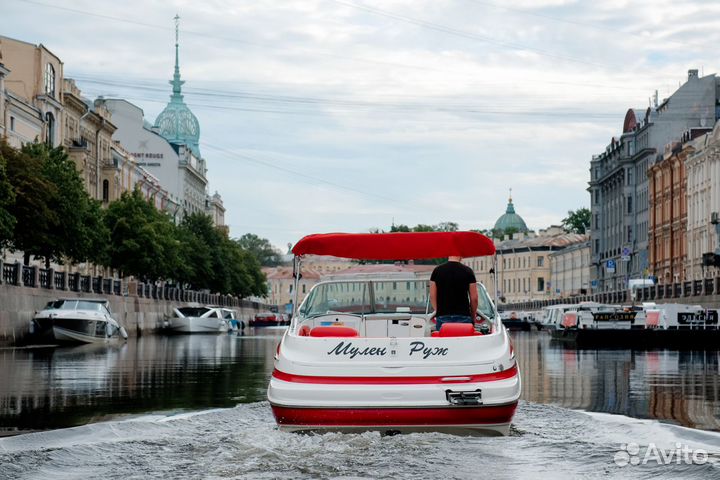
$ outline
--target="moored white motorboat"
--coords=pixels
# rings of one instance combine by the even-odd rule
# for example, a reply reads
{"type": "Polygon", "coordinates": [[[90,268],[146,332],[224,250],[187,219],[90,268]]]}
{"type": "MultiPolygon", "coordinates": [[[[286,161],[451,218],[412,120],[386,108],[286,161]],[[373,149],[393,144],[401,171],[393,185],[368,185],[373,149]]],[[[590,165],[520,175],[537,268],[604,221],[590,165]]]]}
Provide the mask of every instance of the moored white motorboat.
{"type": "Polygon", "coordinates": [[[186,306],[187,307],[174,308],[174,316],[169,318],[165,326],[167,330],[172,333],[210,333],[212,334],[225,333],[232,329],[231,321],[233,317],[228,314],[232,310],[219,307],[207,306],[200,307],[186,306]]]}
{"type": "Polygon", "coordinates": [[[580,346],[596,347],[651,348],[659,347],[696,349],[701,348],[718,348],[720,344],[720,328],[718,324],[718,311],[708,310],[699,305],[673,304],[644,304],[640,306],[621,307],[609,306],[592,310],[565,311],[559,324],[552,332],[553,338],[580,346]]]}
{"type": "MultiPolygon", "coordinates": [[[[428,280],[365,277],[354,280],[325,281],[315,285],[296,312],[278,347],[274,369],[268,389],[268,397],[279,428],[289,431],[312,431],[316,430],[401,432],[434,431],[495,435],[508,435],[521,390],[521,379],[510,338],[485,288],[479,283],[478,329],[469,324],[444,324],[440,332],[431,332],[433,312],[429,312],[428,280]]],[[[302,254],[315,254],[358,259],[397,260],[435,258],[453,255],[470,257],[495,254],[494,244],[487,237],[473,232],[433,232],[428,233],[354,234],[311,235],[301,240],[294,248],[297,280],[302,254]]]]}
{"type": "Polygon", "coordinates": [[[33,319],[33,332],[38,338],[66,343],[101,343],[120,338],[127,338],[127,333],[112,316],[109,309],[109,302],[105,299],[67,298],[49,302],[44,309],[37,313],[33,319]]]}

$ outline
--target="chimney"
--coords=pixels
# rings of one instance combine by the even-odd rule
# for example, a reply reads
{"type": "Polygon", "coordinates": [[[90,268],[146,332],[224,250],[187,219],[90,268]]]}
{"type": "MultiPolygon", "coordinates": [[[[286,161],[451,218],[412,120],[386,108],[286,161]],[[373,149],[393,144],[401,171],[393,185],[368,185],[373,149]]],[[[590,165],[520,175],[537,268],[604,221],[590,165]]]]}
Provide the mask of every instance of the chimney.
{"type": "Polygon", "coordinates": [[[698,69],[691,69],[689,70],[688,71],[688,81],[693,80],[691,79],[696,79],[699,77],[698,73],[698,69]]]}

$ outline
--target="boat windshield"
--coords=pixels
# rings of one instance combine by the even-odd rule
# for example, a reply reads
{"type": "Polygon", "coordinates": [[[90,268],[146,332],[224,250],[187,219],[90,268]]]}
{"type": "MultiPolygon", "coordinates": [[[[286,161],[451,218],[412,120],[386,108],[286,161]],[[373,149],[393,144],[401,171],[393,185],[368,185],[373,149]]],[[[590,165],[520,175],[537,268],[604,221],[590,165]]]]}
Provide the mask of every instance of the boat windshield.
{"type": "Polygon", "coordinates": [[[102,303],[89,301],[77,300],[59,300],[55,301],[52,301],[47,304],[46,309],[78,310],[84,310],[99,311],[103,312],[104,308],[102,303]]]}
{"type": "Polygon", "coordinates": [[[368,282],[338,282],[336,283],[329,283],[319,284],[313,288],[301,306],[299,313],[304,316],[309,317],[323,315],[329,312],[338,312],[358,314],[371,313],[369,293],[369,287],[368,282]]]}
{"type": "MultiPolygon", "coordinates": [[[[425,280],[388,280],[386,281],[351,281],[322,283],[315,286],[308,295],[300,307],[299,314],[305,317],[312,317],[329,313],[346,313],[359,314],[382,313],[402,313],[425,314],[429,311],[429,282],[425,280]]],[[[489,319],[495,318],[495,309],[484,287],[478,284],[478,311],[489,319]]]]}
{"type": "Polygon", "coordinates": [[[495,317],[495,309],[489,296],[485,288],[478,281],[477,285],[478,291],[478,311],[488,319],[491,320],[495,317]]]}
{"type": "Polygon", "coordinates": [[[422,314],[426,313],[428,304],[429,286],[427,281],[414,281],[392,281],[372,282],[375,302],[375,313],[393,313],[397,312],[418,313],[422,314]]]}
{"type": "Polygon", "coordinates": [[[201,317],[205,314],[211,310],[205,307],[182,307],[177,309],[178,312],[182,314],[183,317],[201,317]]]}

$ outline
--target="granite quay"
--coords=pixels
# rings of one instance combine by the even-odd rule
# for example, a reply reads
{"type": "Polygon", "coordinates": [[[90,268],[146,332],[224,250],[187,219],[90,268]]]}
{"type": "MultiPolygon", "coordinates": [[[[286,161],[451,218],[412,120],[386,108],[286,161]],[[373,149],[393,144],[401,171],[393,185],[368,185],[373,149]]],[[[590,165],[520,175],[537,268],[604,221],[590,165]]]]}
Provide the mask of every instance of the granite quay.
{"type": "Polygon", "coordinates": [[[236,310],[239,319],[248,320],[257,312],[267,310],[269,305],[229,295],[213,294],[208,292],[183,289],[165,282],[147,283],[58,271],[15,263],[4,263],[0,261],[0,345],[22,343],[29,333],[32,316],[48,302],[61,297],[73,298],[106,297],[109,301],[113,315],[131,336],[138,336],[159,330],[165,317],[172,315],[173,308],[183,304],[218,305],[236,310]]]}

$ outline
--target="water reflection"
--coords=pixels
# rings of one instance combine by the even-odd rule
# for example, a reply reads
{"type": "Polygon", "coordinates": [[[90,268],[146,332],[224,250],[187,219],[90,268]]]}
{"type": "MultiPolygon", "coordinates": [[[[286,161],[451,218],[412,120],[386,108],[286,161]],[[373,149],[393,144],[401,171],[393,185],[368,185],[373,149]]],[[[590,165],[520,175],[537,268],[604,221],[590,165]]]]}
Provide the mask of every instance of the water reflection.
{"type": "Polygon", "coordinates": [[[175,336],[149,336],[130,339],[126,344],[67,347],[0,350],[0,435],[38,429],[58,428],[83,424],[113,415],[165,410],[197,409],[232,406],[242,402],[252,402],[264,399],[267,379],[272,369],[273,354],[282,331],[267,329],[259,336],[217,336],[197,335],[175,336]]]}
{"type": "Polygon", "coordinates": [[[540,332],[518,332],[513,334],[523,377],[523,398],[534,402],[554,404],[570,408],[670,421],[689,427],[711,430],[720,430],[720,351],[683,351],[661,350],[650,351],[577,349],[551,342],[549,336],[540,332]]]}
{"type": "MultiPolygon", "coordinates": [[[[264,400],[267,381],[272,369],[273,358],[282,330],[258,329],[248,336],[150,336],[132,339],[123,345],[0,350],[0,435],[84,424],[119,415],[163,411],[198,410],[216,407],[227,407],[264,400]]],[[[531,402],[559,405],[564,407],[671,421],[685,426],[720,431],[720,351],[686,351],[576,350],[552,343],[545,332],[518,332],[513,335],[523,378],[523,398],[531,402]]]]}

